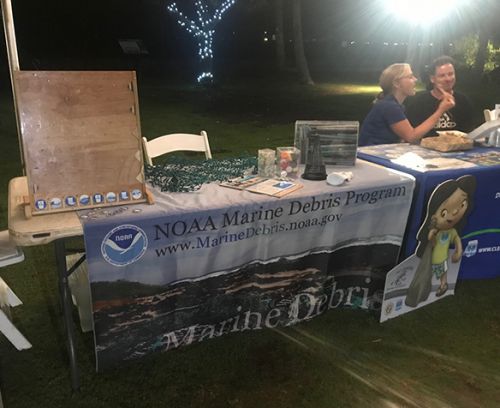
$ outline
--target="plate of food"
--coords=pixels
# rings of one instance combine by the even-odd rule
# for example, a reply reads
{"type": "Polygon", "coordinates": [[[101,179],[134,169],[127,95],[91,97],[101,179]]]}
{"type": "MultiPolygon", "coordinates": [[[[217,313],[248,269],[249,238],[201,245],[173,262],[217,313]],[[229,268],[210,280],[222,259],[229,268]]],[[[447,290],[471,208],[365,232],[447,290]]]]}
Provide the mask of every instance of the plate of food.
{"type": "Polygon", "coordinates": [[[436,131],[436,133],[440,136],[446,135],[449,136],[466,137],[467,135],[467,133],[455,130],[451,130],[447,131],[436,131]]]}
{"type": "Polygon", "coordinates": [[[463,132],[452,130],[448,131],[438,131],[438,136],[425,138],[421,140],[420,146],[430,149],[435,150],[442,152],[468,150],[473,148],[473,141],[467,138],[467,134],[463,132]]]}

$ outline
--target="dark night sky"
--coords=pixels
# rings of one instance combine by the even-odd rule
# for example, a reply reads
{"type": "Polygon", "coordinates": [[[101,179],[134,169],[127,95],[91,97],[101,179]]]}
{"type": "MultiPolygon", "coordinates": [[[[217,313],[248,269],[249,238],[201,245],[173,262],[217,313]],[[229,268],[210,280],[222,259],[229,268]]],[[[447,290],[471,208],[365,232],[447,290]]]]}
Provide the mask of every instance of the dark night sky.
{"type": "MultiPolygon", "coordinates": [[[[181,60],[193,58],[195,46],[190,36],[181,29],[165,8],[166,0],[12,0],[21,69],[55,69],[49,61],[74,60],[76,65],[86,60],[85,69],[101,69],[106,68],[89,65],[89,61],[122,58],[123,54],[117,40],[121,38],[138,38],[143,40],[152,58],[167,60],[181,60]]],[[[330,48],[338,46],[344,41],[370,42],[401,42],[408,41],[411,30],[408,25],[388,16],[385,10],[380,7],[380,0],[305,0],[303,4],[304,39],[312,57],[328,54],[330,48]]],[[[239,0],[227,13],[217,28],[215,50],[217,58],[246,59],[256,57],[268,57],[272,52],[272,45],[263,43],[264,31],[273,32],[273,7],[259,6],[252,0],[239,0]]],[[[414,38],[432,40],[441,35],[447,41],[465,32],[474,30],[473,13],[468,13],[463,19],[456,13],[453,20],[440,24],[438,29],[426,34],[421,30],[413,30],[414,38]]],[[[178,0],[179,9],[185,9],[185,0],[178,0]]],[[[287,15],[287,26],[291,26],[289,14],[287,15]]],[[[498,0],[475,0],[480,3],[498,0]]],[[[69,69],[79,69],[75,65],[69,69]]]]}

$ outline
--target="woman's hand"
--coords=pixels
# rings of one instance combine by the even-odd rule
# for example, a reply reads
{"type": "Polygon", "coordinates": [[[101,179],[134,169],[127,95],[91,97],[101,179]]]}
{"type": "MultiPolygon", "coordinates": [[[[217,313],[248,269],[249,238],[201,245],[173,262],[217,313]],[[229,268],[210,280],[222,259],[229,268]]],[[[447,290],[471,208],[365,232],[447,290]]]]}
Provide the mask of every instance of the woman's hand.
{"type": "Polygon", "coordinates": [[[400,139],[406,142],[413,143],[418,142],[426,133],[430,131],[439,120],[442,114],[455,106],[455,101],[452,94],[441,89],[441,97],[439,105],[435,112],[421,124],[414,128],[407,119],[402,120],[396,123],[390,125],[393,132],[400,137],[400,139]]]}
{"type": "Polygon", "coordinates": [[[442,113],[454,107],[455,105],[455,100],[454,96],[450,93],[439,87],[438,89],[442,96],[438,107],[438,111],[442,112],[442,113]]]}

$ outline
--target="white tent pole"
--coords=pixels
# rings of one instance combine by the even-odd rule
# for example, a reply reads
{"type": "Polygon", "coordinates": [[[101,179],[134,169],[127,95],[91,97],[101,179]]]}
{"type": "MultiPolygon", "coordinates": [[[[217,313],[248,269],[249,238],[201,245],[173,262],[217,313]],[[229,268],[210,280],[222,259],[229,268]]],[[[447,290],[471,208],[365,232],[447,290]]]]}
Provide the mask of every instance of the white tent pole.
{"type": "Polygon", "coordinates": [[[15,71],[19,71],[19,63],[17,51],[16,39],[14,26],[13,19],[12,9],[10,0],[2,0],[3,21],[6,40],[8,50],[8,54],[9,62],[11,70],[15,71]]]}
{"type": "Polygon", "coordinates": [[[24,157],[21,137],[19,112],[18,112],[15,73],[20,70],[19,63],[13,17],[11,2],[11,0],[1,0],[1,6],[3,18],[3,22],[6,41],[7,46],[7,50],[10,72],[12,90],[16,120],[19,145],[21,156],[21,162],[24,172],[24,157]]]}

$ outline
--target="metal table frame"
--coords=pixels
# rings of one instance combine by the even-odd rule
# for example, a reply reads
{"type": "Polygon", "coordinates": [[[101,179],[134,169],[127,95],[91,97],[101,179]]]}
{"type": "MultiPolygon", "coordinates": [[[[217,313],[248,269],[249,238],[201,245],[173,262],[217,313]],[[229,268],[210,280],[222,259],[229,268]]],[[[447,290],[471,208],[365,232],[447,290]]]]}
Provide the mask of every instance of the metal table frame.
{"type": "Polygon", "coordinates": [[[72,300],[68,282],[68,278],[83,261],[83,256],[73,267],[68,270],[66,260],[67,250],[65,240],[71,237],[83,236],[83,229],[78,217],[75,212],[71,212],[55,214],[47,214],[26,218],[24,210],[24,197],[28,195],[28,186],[26,177],[16,177],[9,182],[8,222],[10,237],[18,246],[34,246],[54,242],[56,265],[59,287],[59,292],[67,340],[71,377],[72,390],[77,391],[80,387],[80,378],[76,355],[75,340],[75,328],[72,316],[72,300]]]}

